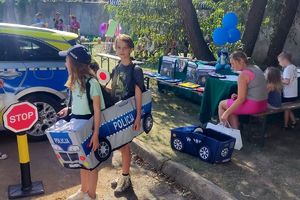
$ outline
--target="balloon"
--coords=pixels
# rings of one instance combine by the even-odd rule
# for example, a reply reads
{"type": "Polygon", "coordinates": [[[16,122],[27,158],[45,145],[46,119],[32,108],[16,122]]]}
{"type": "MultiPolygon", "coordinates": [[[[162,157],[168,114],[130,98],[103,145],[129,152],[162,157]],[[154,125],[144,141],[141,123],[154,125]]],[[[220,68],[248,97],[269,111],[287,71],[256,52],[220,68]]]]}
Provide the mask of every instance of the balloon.
{"type": "Polygon", "coordinates": [[[241,37],[241,33],[237,28],[233,28],[233,29],[228,30],[228,36],[229,34],[228,42],[230,43],[234,43],[238,41],[238,39],[239,41],[241,37]]]}
{"type": "Polygon", "coordinates": [[[230,12],[226,14],[225,15],[222,21],[222,25],[223,27],[228,29],[235,28],[237,26],[238,22],[238,18],[236,14],[232,12],[230,12]]]}
{"type": "Polygon", "coordinates": [[[221,27],[217,28],[216,28],[213,33],[213,42],[217,45],[221,45],[219,46],[226,44],[226,43],[228,40],[228,33],[226,29],[221,27]]]}
{"type": "Polygon", "coordinates": [[[107,30],[108,26],[108,24],[106,23],[101,23],[99,27],[99,32],[101,36],[104,36],[107,30]]]}
{"type": "Polygon", "coordinates": [[[115,34],[116,37],[120,35],[121,33],[121,29],[122,31],[121,25],[119,24],[116,29],[115,34]]]}

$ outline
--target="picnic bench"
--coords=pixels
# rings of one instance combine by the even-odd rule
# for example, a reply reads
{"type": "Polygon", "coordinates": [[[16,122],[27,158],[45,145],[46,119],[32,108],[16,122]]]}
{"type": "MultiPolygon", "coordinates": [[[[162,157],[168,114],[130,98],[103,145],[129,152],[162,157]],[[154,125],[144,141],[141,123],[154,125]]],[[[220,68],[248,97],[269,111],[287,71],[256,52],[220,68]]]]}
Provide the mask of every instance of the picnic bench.
{"type": "MultiPolygon", "coordinates": [[[[98,53],[95,55],[100,57],[101,67],[103,67],[103,62],[106,61],[107,63],[107,67],[108,67],[107,71],[110,72],[110,60],[113,60],[115,65],[114,65],[115,67],[120,60],[120,57],[119,57],[115,55],[103,53],[98,53]]],[[[135,60],[132,62],[138,65],[143,65],[144,63],[145,62],[135,60]]]]}
{"type": "Polygon", "coordinates": [[[263,147],[265,141],[267,130],[267,117],[270,115],[279,114],[277,113],[282,113],[286,110],[288,109],[293,110],[300,109],[300,100],[296,100],[298,101],[292,102],[283,103],[281,107],[279,108],[268,108],[268,110],[262,113],[257,114],[249,115],[250,119],[248,120],[250,120],[249,124],[251,124],[251,118],[254,119],[258,119],[260,126],[258,126],[258,134],[253,133],[251,130],[251,128],[247,128],[247,130],[243,127],[243,123],[242,126],[242,132],[246,132],[248,138],[253,134],[256,136],[258,136],[261,138],[260,142],[263,147]]]}

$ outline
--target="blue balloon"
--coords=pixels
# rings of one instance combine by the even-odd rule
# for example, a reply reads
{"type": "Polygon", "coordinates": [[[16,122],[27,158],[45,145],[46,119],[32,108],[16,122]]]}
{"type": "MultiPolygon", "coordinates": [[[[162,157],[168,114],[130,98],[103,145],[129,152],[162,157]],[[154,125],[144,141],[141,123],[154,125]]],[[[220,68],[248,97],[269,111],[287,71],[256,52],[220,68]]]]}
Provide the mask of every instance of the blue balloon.
{"type": "Polygon", "coordinates": [[[221,45],[219,46],[226,44],[228,40],[228,33],[226,29],[221,27],[217,28],[216,28],[213,33],[213,42],[217,45],[221,45]]]}
{"type": "Polygon", "coordinates": [[[238,41],[238,39],[239,41],[241,37],[241,33],[237,28],[233,28],[229,30],[228,31],[228,37],[229,35],[228,40],[229,43],[234,43],[238,41]]]}
{"type": "Polygon", "coordinates": [[[230,13],[225,14],[224,18],[223,16],[222,25],[223,27],[228,29],[235,28],[237,26],[238,22],[238,18],[236,14],[232,12],[228,12],[230,13]]]}

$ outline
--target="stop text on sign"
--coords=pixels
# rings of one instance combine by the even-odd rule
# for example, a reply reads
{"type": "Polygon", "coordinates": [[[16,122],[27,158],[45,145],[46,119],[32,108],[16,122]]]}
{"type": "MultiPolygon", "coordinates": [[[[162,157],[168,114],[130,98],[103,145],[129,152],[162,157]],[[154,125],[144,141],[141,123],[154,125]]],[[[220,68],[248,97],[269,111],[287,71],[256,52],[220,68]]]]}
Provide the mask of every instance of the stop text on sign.
{"type": "Polygon", "coordinates": [[[34,112],[27,112],[29,113],[16,114],[18,115],[10,116],[9,119],[10,123],[14,123],[24,121],[22,120],[27,120],[31,119],[34,115],[34,112]]]}

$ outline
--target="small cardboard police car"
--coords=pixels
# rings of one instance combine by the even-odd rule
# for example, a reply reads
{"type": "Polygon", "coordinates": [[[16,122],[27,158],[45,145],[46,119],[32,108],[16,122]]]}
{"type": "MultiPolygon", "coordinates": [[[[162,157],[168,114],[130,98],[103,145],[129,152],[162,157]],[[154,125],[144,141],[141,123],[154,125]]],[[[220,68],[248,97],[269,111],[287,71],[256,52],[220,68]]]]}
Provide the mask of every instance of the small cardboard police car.
{"type": "Polygon", "coordinates": [[[99,133],[99,140],[100,146],[94,153],[89,145],[93,133],[92,129],[93,125],[93,117],[88,120],[73,119],[69,122],[60,119],[55,125],[46,130],[46,134],[55,153],[57,158],[62,165],[67,168],[82,168],[91,170],[97,167],[102,162],[106,160],[110,157],[112,151],[117,149],[130,142],[137,136],[143,132],[149,133],[153,125],[153,119],[151,113],[152,106],[151,95],[151,91],[148,90],[142,93],[142,117],[141,122],[142,126],[140,131],[133,131],[132,128],[136,115],[135,102],[135,97],[120,101],[101,112],[101,118],[102,122],[99,133]]]}
{"type": "Polygon", "coordinates": [[[222,163],[227,162],[231,160],[231,156],[234,149],[235,142],[235,138],[215,131],[210,129],[203,129],[196,126],[188,126],[176,128],[171,130],[171,147],[176,150],[190,154],[195,156],[199,156],[201,160],[211,163],[222,163]]]}

